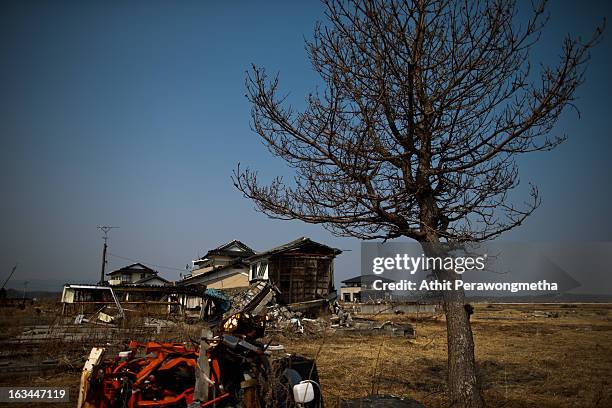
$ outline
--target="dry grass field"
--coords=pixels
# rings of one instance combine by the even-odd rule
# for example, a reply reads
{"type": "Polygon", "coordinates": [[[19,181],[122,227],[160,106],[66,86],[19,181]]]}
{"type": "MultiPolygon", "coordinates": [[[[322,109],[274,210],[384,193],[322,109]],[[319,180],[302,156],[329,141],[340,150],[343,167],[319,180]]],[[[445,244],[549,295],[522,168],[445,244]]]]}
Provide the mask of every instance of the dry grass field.
{"type": "MultiPolygon", "coordinates": [[[[494,407],[612,407],[612,306],[598,305],[494,305],[476,304],[473,325],[480,376],[487,404],[494,407]],[[559,317],[533,317],[533,310],[558,313],[559,317]]],[[[417,322],[417,338],[413,340],[401,338],[330,334],[315,340],[296,339],[283,341],[288,350],[317,358],[318,368],[328,405],[335,406],[339,400],[374,393],[407,396],[417,399],[429,407],[445,407],[446,343],[445,321],[441,320],[417,322]]],[[[382,320],[390,319],[389,315],[376,317],[382,320]]],[[[393,315],[393,321],[402,320],[393,315]]]]}
{"type": "MultiPolygon", "coordinates": [[[[472,318],[481,381],[488,405],[494,407],[612,407],[612,305],[527,305],[475,304],[475,313],[472,318]],[[533,311],[551,312],[555,317],[546,317],[533,311]]],[[[445,407],[446,339],[444,318],[417,321],[414,316],[378,315],[377,320],[409,321],[416,325],[417,339],[325,332],[315,336],[303,337],[276,335],[273,340],[284,345],[287,351],[316,358],[327,406],[337,406],[340,400],[376,393],[412,397],[431,407],[445,407]]],[[[74,406],[79,375],[79,356],[84,357],[88,351],[85,346],[70,351],[55,345],[42,351],[44,358],[62,357],[68,362],[64,372],[50,374],[6,375],[0,380],[2,386],[20,386],[28,385],[69,387],[74,401],[64,406],[74,406]]],[[[34,315],[12,309],[10,314],[3,310],[0,319],[3,342],[17,333],[20,325],[52,319],[44,312],[34,315]]],[[[11,373],[10,356],[28,355],[26,348],[3,348],[0,353],[3,373],[11,373]]]]}

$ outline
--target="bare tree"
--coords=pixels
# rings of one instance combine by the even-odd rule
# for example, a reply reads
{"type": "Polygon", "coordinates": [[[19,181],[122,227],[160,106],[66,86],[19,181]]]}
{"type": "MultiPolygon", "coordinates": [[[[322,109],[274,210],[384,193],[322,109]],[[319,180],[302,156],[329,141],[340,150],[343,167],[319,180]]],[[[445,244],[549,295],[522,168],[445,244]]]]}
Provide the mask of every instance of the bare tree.
{"type": "MultiPolygon", "coordinates": [[[[549,135],[561,113],[573,105],[575,91],[583,81],[590,48],[601,38],[602,25],[587,42],[569,37],[563,42],[558,64],[531,72],[530,55],[548,18],[543,3],[534,7],[530,19],[519,24],[514,0],[448,1],[325,0],[327,22],[316,26],[313,40],[306,43],[309,59],[325,85],[323,90],[309,95],[304,110],[295,110],[278,91],[278,76],[269,77],[263,68],[254,66],[247,76],[247,95],[252,104],[252,126],[273,155],[283,158],[295,171],[295,179],[288,184],[278,177],[269,184],[260,184],[256,172],[238,167],[233,178],[235,185],[265,213],[274,218],[295,219],[322,225],[337,235],[369,239],[411,238],[431,248],[437,244],[489,240],[521,224],[538,207],[540,200],[537,189],[531,185],[529,201],[516,206],[508,195],[518,184],[516,156],[523,153],[550,150],[563,141],[565,136],[549,135]]],[[[462,291],[443,292],[448,334],[448,392],[451,406],[483,407],[475,369],[473,338],[462,291]]],[[[438,278],[455,279],[449,271],[436,271],[438,278]]]]}

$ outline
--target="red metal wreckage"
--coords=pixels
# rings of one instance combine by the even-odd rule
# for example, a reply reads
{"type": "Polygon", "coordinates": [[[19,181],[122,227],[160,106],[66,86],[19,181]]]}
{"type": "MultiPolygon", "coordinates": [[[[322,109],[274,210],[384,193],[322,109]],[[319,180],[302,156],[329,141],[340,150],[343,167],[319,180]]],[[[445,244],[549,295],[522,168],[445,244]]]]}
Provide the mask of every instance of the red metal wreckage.
{"type": "Polygon", "coordinates": [[[270,299],[272,288],[259,286],[246,302],[233,308],[215,329],[216,335],[208,330],[203,331],[200,344],[192,343],[164,343],[152,342],[144,343],[130,342],[127,351],[120,352],[116,357],[107,358],[105,348],[93,348],[83,370],[80,384],[78,408],[192,407],[237,407],[254,408],[273,406],[293,407],[297,403],[310,407],[322,406],[318,376],[314,361],[298,356],[287,356],[271,360],[266,345],[257,340],[265,334],[266,314],[261,312],[260,304],[270,299]]]}

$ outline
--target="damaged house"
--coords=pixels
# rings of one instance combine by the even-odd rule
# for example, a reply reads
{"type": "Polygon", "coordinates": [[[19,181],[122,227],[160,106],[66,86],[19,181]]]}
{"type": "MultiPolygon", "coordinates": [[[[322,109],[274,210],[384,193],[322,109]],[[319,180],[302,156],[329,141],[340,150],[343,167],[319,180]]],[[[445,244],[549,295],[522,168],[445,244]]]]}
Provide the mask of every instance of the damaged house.
{"type": "Polygon", "coordinates": [[[238,240],[233,240],[207,252],[206,255],[193,261],[193,269],[190,275],[186,276],[179,284],[184,286],[199,285],[206,285],[206,287],[216,289],[224,289],[245,288],[249,286],[249,267],[245,259],[254,255],[256,253],[249,247],[238,240]]]}
{"type": "Polygon", "coordinates": [[[306,308],[323,304],[337,296],[334,286],[334,258],[342,252],[338,249],[316,242],[306,237],[302,237],[288,243],[254,255],[245,260],[250,265],[249,274],[249,282],[253,283],[263,280],[269,281],[279,289],[278,301],[288,305],[297,310],[302,306],[306,308]]]}
{"type": "Polygon", "coordinates": [[[61,300],[62,304],[62,315],[68,314],[97,315],[100,320],[109,323],[116,319],[125,317],[125,311],[134,312],[143,312],[147,315],[168,315],[198,317],[204,318],[212,309],[212,303],[221,302],[225,300],[209,294],[201,286],[187,287],[182,287],[170,285],[161,286],[149,285],[114,285],[66,284],[63,288],[61,300]]]}

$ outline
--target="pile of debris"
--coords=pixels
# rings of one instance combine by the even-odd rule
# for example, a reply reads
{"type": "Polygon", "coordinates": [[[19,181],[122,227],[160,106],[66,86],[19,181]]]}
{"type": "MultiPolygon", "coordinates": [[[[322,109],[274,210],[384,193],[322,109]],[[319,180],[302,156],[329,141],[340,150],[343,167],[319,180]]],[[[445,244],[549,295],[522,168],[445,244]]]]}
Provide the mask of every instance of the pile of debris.
{"type": "Polygon", "coordinates": [[[273,288],[265,284],[255,286],[235,302],[218,325],[204,329],[199,342],[186,343],[130,342],[126,350],[113,355],[106,348],[93,348],[83,370],[79,392],[78,407],[168,407],[175,406],[206,407],[241,406],[248,408],[275,406],[294,406],[298,404],[311,408],[323,405],[315,362],[304,357],[292,355],[276,355],[273,349],[282,351],[283,347],[273,347],[260,341],[265,333],[268,316],[267,303],[273,298],[273,288]]]}
{"type": "Polygon", "coordinates": [[[296,310],[290,305],[281,305],[276,302],[276,296],[280,291],[268,282],[261,281],[252,285],[248,290],[233,298],[231,303],[235,306],[227,313],[234,314],[238,310],[244,310],[256,314],[261,314],[265,312],[267,316],[268,332],[289,335],[295,334],[300,335],[316,336],[325,333],[341,332],[377,335],[388,335],[415,338],[415,328],[409,324],[398,324],[390,321],[382,322],[371,319],[353,317],[350,311],[346,310],[336,301],[328,301],[325,308],[318,308],[317,312],[326,311],[315,318],[309,317],[313,315],[300,310],[296,310]]]}
{"type": "Polygon", "coordinates": [[[398,324],[391,321],[386,321],[381,323],[376,321],[363,319],[353,321],[355,322],[349,328],[345,329],[356,333],[365,334],[375,334],[396,336],[410,338],[412,339],[416,337],[415,327],[410,324],[398,324]]]}

